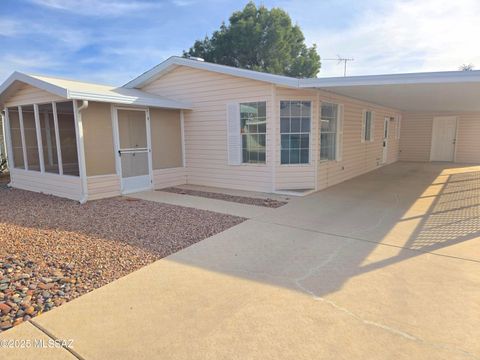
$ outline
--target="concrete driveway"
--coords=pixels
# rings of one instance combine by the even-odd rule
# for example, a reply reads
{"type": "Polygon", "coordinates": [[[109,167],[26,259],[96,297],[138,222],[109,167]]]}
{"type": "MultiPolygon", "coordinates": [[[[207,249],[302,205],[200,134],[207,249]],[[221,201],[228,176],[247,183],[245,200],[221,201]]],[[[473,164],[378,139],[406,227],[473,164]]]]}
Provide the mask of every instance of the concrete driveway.
{"type": "MultiPolygon", "coordinates": [[[[0,339],[46,337],[73,340],[74,353],[59,348],[54,354],[43,349],[32,352],[34,358],[137,359],[480,359],[480,167],[456,165],[397,163],[312,195],[291,201],[288,205],[254,218],[118,280],[1,335],[0,339]]],[[[7,350],[5,358],[24,358],[27,352],[7,350]]]]}

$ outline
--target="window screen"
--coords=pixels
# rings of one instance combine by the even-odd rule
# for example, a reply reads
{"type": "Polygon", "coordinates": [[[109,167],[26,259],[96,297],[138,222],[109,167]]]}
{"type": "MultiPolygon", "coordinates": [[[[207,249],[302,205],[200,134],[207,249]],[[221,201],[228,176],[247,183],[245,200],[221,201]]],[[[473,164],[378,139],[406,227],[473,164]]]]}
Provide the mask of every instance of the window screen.
{"type": "Polygon", "coordinates": [[[311,120],[311,101],[280,101],[280,123],[281,145],[281,164],[305,164],[309,163],[310,136],[311,120]]]}

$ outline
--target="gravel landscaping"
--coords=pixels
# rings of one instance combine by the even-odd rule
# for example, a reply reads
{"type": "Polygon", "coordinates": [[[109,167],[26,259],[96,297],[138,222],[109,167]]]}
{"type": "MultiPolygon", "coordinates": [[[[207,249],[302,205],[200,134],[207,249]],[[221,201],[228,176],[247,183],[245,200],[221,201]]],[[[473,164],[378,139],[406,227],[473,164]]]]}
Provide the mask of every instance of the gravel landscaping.
{"type": "Polygon", "coordinates": [[[242,222],[243,218],[201,210],[121,197],[89,202],[83,205],[70,200],[14,189],[0,188],[0,332],[106,284],[150,263],[242,222]]]}
{"type": "Polygon", "coordinates": [[[186,189],[174,187],[158,190],[162,191],[180,194],[203,197],[208,198],[221,200],[251,205],[273,208],[277,208],[287,204],[287,202],[281,201],[276,200],[268,198],[257,198],[241,196],[232,195],[220,193],[211,192],[195,190],[186,189]]]}

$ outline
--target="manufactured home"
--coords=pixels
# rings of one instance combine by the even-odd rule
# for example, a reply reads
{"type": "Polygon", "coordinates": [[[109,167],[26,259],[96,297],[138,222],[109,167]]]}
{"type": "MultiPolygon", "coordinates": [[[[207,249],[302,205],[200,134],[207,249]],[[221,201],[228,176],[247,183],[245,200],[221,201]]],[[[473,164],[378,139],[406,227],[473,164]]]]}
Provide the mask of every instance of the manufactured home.
{"type": "Polygon", "coordinates": [[[480,163],[480,71],[423,73],[326,78],[300,79],[241,69],[190,59],[172,57],[121,87],[109,86],[15,72],[0,87],[0,100],[12,187],[51,194],[84,202],[89,200],[183,184],[190,184],[273,193],[303,194],[322,189],[397,161],[480,163]]]}

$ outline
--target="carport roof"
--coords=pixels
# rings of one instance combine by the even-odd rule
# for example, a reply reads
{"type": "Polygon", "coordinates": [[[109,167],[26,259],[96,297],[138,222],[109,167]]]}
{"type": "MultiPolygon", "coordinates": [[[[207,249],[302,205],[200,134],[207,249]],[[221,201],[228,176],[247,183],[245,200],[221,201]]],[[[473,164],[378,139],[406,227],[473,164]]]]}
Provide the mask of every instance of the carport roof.
{"type": "Polygon", "coordinates": [[[0,104],[4,104],[7,98],[23,84],[27,84],[67,99],[78,100],[84,100],[113,103],[118,104],[144,106],[177,109],[191,109],[191,105],[152,94],[136,89],[132,89],[77,81],[45,76],[25,74],[18,72],[14,72],[0,87],[0,104]]]}
{"type": "Polygon", "coordinates": [[[414,111],[421,112],[425,111],[442,112],[480,111],[480,71],[453,71],[448,72],[411,73],[405,74],[358,76],[327,78],[307,79],[300,80],[299,88],[316,88],[358,99],[405,111],[414,111]]]}

